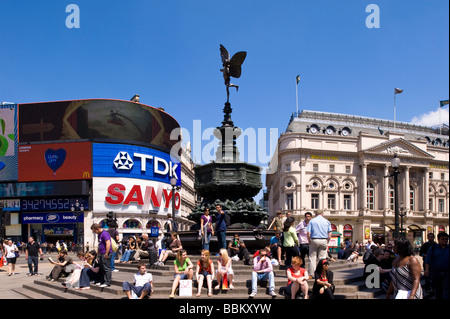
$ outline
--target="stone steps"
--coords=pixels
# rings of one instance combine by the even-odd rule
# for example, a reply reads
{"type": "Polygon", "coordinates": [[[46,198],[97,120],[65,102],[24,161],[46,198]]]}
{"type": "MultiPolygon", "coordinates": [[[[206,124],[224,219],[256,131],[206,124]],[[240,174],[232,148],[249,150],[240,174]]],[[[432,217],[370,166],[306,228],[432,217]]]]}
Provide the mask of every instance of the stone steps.
{"type": "MultiPolygon", "coordinates": [[[[127,264],[116,263],[116,268],[120,272],[113,272],[112,286],[103,288],[93,285],[87,290],[66,289],[60,284],[65,281],[64,277],[58,281],[50,282],[44,279],[36,279],[32,283],[24,285],[17,292],[30,299],[121,299],[126,297],[122,289],[122,282],[127,281],[133,281],[133,274],[137,272],[137,263],[127,264]]],[[[366,299],[381,298],[382,289],[367,289],[362,279],[363,263],[349,263],[345,261],[339,260],[331,263],[330,269],[334,272],[335,294],[336,299],[366,299]]],[[[251,278],[252,266],[246,265],[241,261],[236,261],[232,266],[235,274],[233,282],[234,290],[213,290],[213,297],[207,297],[206,280],[204,283],[201,297],[196,297],[197,289],[197,282],[193,279],[193,297],[179,297],[177,292],[175,299],[248,299],[251,292],[251,278]]],[[[170,259],[165,266],[148,270],[153,276],[154,292],[149,299],[168,299],[172,286],[174,270],[170,259]]],[[[283,288],[287,286],[286,270],[274,266],[276,294],[278,299],[284,299],[283,288]]],[[[268,288],[264,282],[258,286],[256,299],[273,299],[268,293],[268,288]]],[[[310,293],[314,282],[311,278],[308,282],[310,293]]],[[[192,256],[191,259],[195,264],[200,256],[192,256]]],[[[213,280],[213,287],[217,286],[217,281],[213,280]]],[[[218,260],[213,256],[212,261],[218,260]]]]}

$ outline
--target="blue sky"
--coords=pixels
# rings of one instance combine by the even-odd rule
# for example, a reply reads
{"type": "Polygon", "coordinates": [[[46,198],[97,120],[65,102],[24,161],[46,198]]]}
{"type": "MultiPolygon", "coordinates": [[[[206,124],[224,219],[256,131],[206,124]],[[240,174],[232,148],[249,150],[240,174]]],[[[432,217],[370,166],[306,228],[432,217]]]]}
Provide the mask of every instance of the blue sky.
{"type": "MultiPolygon", "coordinates": [[[[223,44],[231,54],[240,51],[247,51],[241,78],[231,80],[240,87],[237,93],[231,88],[232,120],[240,128],[277,128],[279,134],[286,129],[291,113],[296,110],[295,77],[300,73],[299,96],[299,109],[333,112],[393,120],[393,91],[395,87],[404,89],[396,101],[398,121],[433,125],[422,118],[439,109],[439,100],[449,99],[449,2],[444,0],[348,0],[344,1],[326,0],[237,1],[195,0],[140,0],[128,1],[56,0],[34,1],[0,0],[0,100],[20,103],[42,101],[94,98],[129,99],[135,94],[140,94],[141,102],[156,107],[162,107],[192,133],[194,120],[201,120],[202,128],[221,126],[226,93],[220,68],[219,44],[223,44]],[[66,28],[66,6],[76,3],[80,10],[80,28],[66,28]],[[366,8],[371,3],[379,7],[380,28],[366,27],[366,8]]],[[[448,105],[441,118],[448,124],[448,105]]]]}

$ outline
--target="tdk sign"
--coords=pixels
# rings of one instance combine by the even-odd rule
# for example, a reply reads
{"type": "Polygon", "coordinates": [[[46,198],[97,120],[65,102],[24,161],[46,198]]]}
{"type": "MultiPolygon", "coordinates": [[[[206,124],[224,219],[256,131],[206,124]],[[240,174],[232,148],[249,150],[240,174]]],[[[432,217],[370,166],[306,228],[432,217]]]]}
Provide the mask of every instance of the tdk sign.
{"type": "Polygon", "coordinates": [[[181,163],[171,161],[170,154],[150,148],[138,146],[121,144],[107,144],[93,143],[93,177],[119,177],[136,178],[148,180],[152,180],[166,183],[170,183],[170,179],[174,176],[177,180],[177,185],[181,186],[181,163]]]}

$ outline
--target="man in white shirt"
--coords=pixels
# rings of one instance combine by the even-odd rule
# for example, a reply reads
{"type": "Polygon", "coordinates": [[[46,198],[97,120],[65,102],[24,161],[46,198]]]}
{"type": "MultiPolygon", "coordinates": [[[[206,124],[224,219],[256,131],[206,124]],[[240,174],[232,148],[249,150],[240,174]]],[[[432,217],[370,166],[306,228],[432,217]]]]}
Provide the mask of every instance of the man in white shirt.
{"type": "Polygon", "coordinates": [[[138,272],[134,276],[134,284],[132,284],[127,281],[123,282],[123,290],[126,294],[129,299],[142,299],[153,292],[152,279],[152,274],[147,272],[146,267],[144,262],[138,262],[138,272]],[[131,294],[134,293],[135,297],[131,294]]]}
{"type": "Polygon", "coordinates": [[[304,216],[305,216],[305,219],[296,226],[296,230],[298,237],[300,245],[299,249],[300,251],[300,255],[302,260],[305,261],[305,257],[307,254],[309,258],[309,240],[306,228],[312,218],[312,213],[310,212],[306,212],[304,216]]]}
{"type": "Polygon", "coordinates": [[[371,239],[368,239],[368,241],[366,245],[366,250],[369,250],[373,244],[372,243],[371,239]]]}
{"type": "Polygon", "coordinates": [[[308,273],[312,276],[314,275],[318,260],[325,259],[327,258],[327,249],[328,243],[331,238],[331,224],[328,220],[323,217],[324,211],[319,209],[316,213],[316,217],[314,218],[308,223],[306,231],[307,231],[309,242],[309,269],[308,273]]]}

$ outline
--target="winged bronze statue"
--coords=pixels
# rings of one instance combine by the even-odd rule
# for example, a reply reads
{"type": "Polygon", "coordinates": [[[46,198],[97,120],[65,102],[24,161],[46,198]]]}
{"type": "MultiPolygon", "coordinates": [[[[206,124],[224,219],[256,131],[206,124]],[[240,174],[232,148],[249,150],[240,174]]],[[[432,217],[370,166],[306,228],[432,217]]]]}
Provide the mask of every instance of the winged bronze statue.
{"type": "Polygon", "coordinates": [[[227,102],[229,102],[229,87],[235,87],[238,91],[238,86],[234,84],[230,83],[230,77],[239,78],[241,75],[241,71],[242,71],[241,67],[246,57],[246,52],[242,51],[238,52],[230,59],[229,53],[222,44],[220,46],[220,52],[223,65],[223,69],[219,69],[223,74],[227,92],[227,102]]]}

